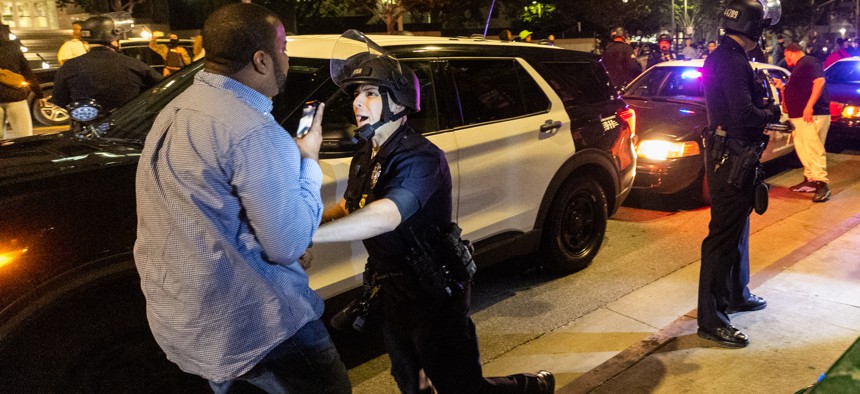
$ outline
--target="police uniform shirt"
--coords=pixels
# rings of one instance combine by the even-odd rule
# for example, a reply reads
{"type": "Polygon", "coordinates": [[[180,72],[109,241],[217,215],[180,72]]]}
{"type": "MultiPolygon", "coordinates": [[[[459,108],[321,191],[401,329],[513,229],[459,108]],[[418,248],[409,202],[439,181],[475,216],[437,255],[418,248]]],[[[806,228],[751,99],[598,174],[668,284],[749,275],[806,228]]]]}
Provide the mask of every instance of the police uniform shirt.
{"type": "Polygon", "coordinates": [[[713,129],[720,125],[727,133],[728,137],[750,141],[758,140],[762,134],[765,125],[770,116],[769,112],[758,108],[753,103],[753,97],[755,89],[755,81],[754,74],[745,50],[738,42],[728,36],[724,36],[721,40],[720,44],[707,58],[704,63],[702,75],[709,124],[713,129]]]}
{"type": "Polygon", "coordinates": [[[106,111],[118,108],[158,82],[162,77],[150,67],[139,60],[120,54],[107,47],[94,47],[86,54],[68,60],[57,72],[54,83],[53,92],[53,104],[63,107],[78,100],[94,99],[106,111]]]}
{"type": "Polygon", "coordinates": [[[609,74],[611,81],[614,86],[624,85],[632,80],[638,72],[638,63],[635,58],[633,49],[629,44],[617,41],[613,41],[608,44],[603,54],[603,60],[604,66],[609,74]]]}
{"type": "Polygon", "coordinates": [[[393,201],[401,214],[401,223],[395,230],[364,240],[364,244],[370,256],[379,260],[388,267],[377,267],[382,271],[398,270],[396,262],[410,251],[412,236],[410,230],[417,233],[431,226],[443,227],[451,221],[452,202],[451,191],[452,184],[448,164],[442,151],[423,136],[407,126],[403,126],[390,136],[376,155],[371,158],[369,149],[358,152],[351,162],[349,183],[345,195],[347,206],[363,199],[362,206],[383,198],[393,201]]]}

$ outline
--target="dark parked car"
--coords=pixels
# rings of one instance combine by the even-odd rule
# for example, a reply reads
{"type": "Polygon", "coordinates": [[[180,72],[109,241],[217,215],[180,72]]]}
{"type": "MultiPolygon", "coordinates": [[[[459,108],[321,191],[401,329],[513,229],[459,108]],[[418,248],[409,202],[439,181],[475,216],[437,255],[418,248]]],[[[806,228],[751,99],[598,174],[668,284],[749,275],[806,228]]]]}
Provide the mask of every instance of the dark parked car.
{"type": "MultiPolygon", "coordinates": [[[[603,70],[588,54],[553,47],[462,39],[385,36],[372,38],[414,69],[421,84],[422,111],[409,116],[410,123],[446,152],[454,180],[453,197],[455,218],[476,246],[476,258],[481,266],[520,254],[541,252],[544,266],[558,272],[571,272],[586,267],[600,250],[608,216],[614,213],[631,190],[636,160],[632,141],[635,115],[613,91],[603,70]]],[[[149,334],[138,277],[131,254],[136,228],[134,177],[142,143],[158,111],[191,83],[202,64],[198,62],[175,74],[111,114],[105,136],[80,140],[69,132],[0,141],[0,295],[0,387],[11,392],[70,391],[120,392],[131,385],[148,392],[179,391],[201,382],[183,374],[165,359],[149,334]]],[[[303,102],[313,98],[326,102],[321,166],[324,174],[322,194],[326,206],[341,199],[354,146],[349,143],[353,127],[352,100],[329,80],[329,58],[337,36],[291,36],[288,48],[291,57],[287,93],[276,98],[273,116],[289,130],[296,130],[303,102]]],[[[314,246],[315,262],[309,273],[312,287],[331,304],[361,286],[366,254],[360,242],[314,246]]]]}
{"type": "MultiPolygon", "coordinates": [[[[704,99],[701,70],[704,60],[687,61],[675,61],[660,63],[649,69],[626,87],[623,97],[637,113],[637,153],[638,157],[636,178],[634,184],[634,189],[649,190],[661,194],[673,194],[688,191],[695,199],[709,203],[707,184],[704,180],[704,167],[701,133],[708,122],[704,99]]],[[[762,161],[768,161],[792,152],[793,144],[788,134],[769,131],[770,141],[762,157],[762,161]]],[[[773,65],[750,62],[753,68],[762,70],[770,76],[786,79],[789,74],[787,70],[773,65]]],[[[779,95],[768,79],[768,83],[774,97],[779,95]]]]}
{"type": "Polygon", "coordinates": [[[831,65],[824,71],[827,89],[831,100],[830,106],[831,118],[831,128],[834,132],[842,134],[847,137],[860,137],[860,58],[852,57],[839,60],[831,65]]]}

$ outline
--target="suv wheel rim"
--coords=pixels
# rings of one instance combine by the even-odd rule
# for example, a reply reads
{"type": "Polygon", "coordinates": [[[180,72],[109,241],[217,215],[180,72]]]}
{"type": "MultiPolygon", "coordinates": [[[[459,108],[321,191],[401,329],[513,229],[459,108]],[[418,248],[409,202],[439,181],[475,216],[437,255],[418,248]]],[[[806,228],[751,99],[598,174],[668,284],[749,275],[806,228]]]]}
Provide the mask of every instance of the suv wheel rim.
{"type": "Polygon", "coordinates": [[[594,232],[596,217],[593,200],[587,194],[579,193],[573,197],[565,208],[562,222],[563,238],[564,247],[569,251],[578,254],[583,254],[587,253],[594,232]]]}

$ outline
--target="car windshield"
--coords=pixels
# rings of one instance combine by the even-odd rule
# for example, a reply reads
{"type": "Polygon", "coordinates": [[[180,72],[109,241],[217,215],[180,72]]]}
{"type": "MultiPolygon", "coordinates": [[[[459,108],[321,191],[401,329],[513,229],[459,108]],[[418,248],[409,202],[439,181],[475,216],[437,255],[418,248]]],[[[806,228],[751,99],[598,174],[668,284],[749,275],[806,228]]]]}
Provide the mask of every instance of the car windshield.
{"type": "MultiPolygon", "coordinates": [[[[143,142],[157,115],[169,102],[192,84],[195,75],[204,68],[201,60],[166,78],[154,87],[145,92],[112,113],[109,119],[110,127],[104,137],[143,142]]],[[[288,119],[299,105],[314,93],[320,85],[328,79],[328,59],[311,59],[291,58],[286,91],[274,98],[273,116],[280,122],[290,123],[288,119]]]]}
{"type": "Polygon", "coordinates": [[[827,83],[856,84],[860,84],[860,61],[844,61],[835,63],[825,71],[825,79],[827,83]]]}
{"type": "Polygon", "coordinates": [[[697,101],[704,101],[702,82],[702,75],[700,69],[695,67],[654,67],[631,84],[624,95],[625,98],[652,98],[681,99],[697,101]]]}

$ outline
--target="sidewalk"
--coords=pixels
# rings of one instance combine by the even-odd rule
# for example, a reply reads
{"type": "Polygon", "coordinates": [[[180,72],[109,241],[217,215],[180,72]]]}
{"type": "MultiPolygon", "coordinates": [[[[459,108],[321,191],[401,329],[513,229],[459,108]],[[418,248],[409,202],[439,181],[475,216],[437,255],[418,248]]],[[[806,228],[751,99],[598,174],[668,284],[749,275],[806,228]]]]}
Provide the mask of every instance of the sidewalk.
{"type": "MultiPolygon", "coordinates": [[[[768,300],[766,310],[733,315],[733,324],[750,336],[751,344],[743,349],[725,348],[697,336],[695,314],[699,263],[691,264],[565,326],[519,347],[484,365],[485,375],[505,375],[535,366],[552,370],[557,377],[557,393],[719,393],[730,392],[753,393],[793,393],[814,383],[860,335],[860,191],[856,187],[843,190],[829,202],[826,219],[823,204],[815,204],[775,225],[763,226],[767,215],[753,219],[750,290],[768,300]]],[[[771,180],[788,185],[792,179],[771,180]]]]}

